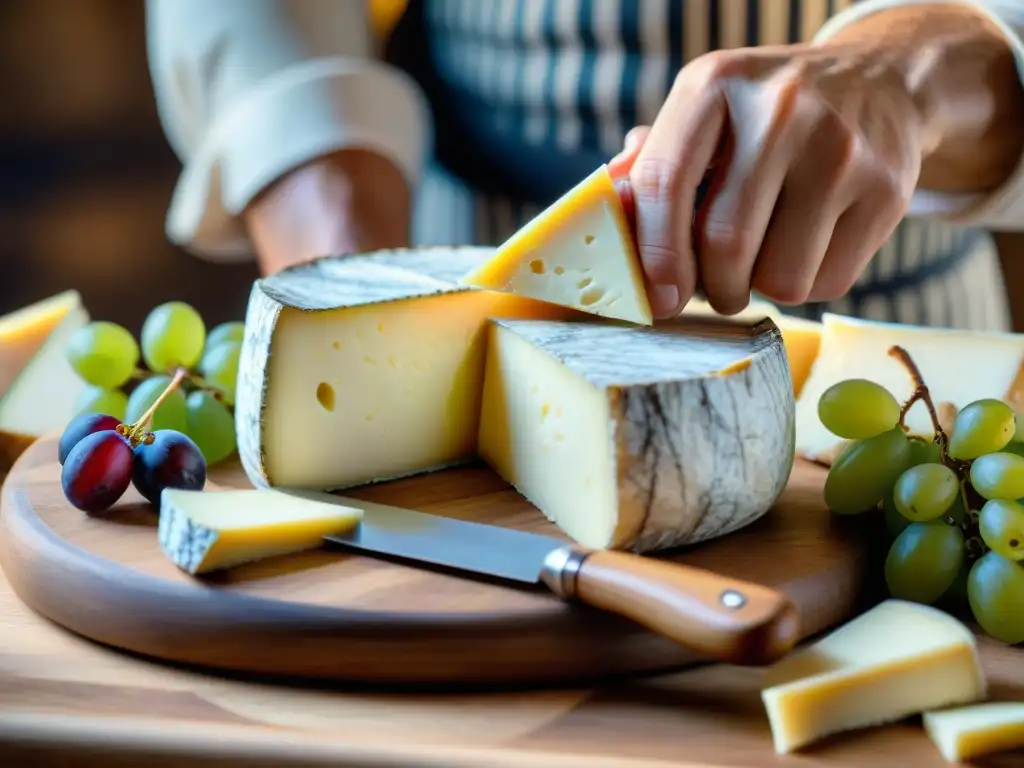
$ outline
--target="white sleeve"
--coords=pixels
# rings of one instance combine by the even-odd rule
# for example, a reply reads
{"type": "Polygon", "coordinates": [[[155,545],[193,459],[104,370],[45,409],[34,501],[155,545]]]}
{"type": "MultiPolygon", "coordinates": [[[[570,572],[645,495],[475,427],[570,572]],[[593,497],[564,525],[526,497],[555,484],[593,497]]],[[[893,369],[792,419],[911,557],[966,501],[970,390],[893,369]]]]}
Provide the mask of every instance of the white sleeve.
{"type": "MultiPolygon", "coordinates": [[[[908,212],[909,216],[942,218],[957,223],[999,230],[1024,231],[1024,158],[1022,158],[1009,178],[1000,188],[989,194],[967,194],[945,193],[920,189],[915,192],[908,212]]],[[[943,2],[970,6],[987,15],[1001,30],[1014,51],[1018,69],[1024,82],[1024,0],[939,0],[943,2]]],[[[830,19],[817,34],[815,41],[826,39],[848,25],[873,13],[895,7],[919,4],[935,4],[936,0],[865,0],[854,5],[830,19]]]]}
{"type": "Polygon", "coordinates": [[[403,73],[374,59],[364,0],[147,0],[147,46],[158,111],[166,136],[184,167],[173,194],[165,225],[169,239],[203,257],[218,260],[250,259],[253,252],[239,214],[260,191],[289,171],[317,157],[348,146],[370,149],[392,160],[414,187],[433,135],[428,104],[415,82],[403,73]]]}

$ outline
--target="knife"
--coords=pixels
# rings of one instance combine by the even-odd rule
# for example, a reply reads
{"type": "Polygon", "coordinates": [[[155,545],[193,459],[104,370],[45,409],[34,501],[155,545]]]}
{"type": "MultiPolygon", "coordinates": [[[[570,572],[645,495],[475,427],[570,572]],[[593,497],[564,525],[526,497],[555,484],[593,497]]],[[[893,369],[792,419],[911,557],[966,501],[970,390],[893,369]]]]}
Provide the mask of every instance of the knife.
{"type": "MultiPolygon", "coordinates": [[[[766,587],[695,568],[620,551],[590,550],[555,538],[496,526],[465,521],[334,495],[332,501],[363,510],[361,522],[345,533],[326,537],[326,544],[525,585],[544,585],[560,598],[578,602],[628,618],[711,659],[739,665],[767,665],[781,658],[793,648],[799,637],[799,618],[795,607],[785,595],[766,587]]],[[[324,495],[314,492],[288,491],[322,500],[324,495]]]]}

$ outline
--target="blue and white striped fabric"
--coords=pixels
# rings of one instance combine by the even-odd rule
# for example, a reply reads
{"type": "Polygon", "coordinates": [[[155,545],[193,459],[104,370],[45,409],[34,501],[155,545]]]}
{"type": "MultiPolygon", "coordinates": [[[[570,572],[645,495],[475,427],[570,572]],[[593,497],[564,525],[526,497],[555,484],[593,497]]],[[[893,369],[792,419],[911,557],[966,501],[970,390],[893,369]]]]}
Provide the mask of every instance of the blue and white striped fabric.
{"type": "MultiPolygon", "coordinates": [[[[404,23],[426,42],[426,51],[411,72],[430,93],[437,121],[437,154],[421,185],[413,224],[416,244],[494,244],[502,241],[543,207],[621,149],[625,133],[634,125],[652,122],[679,68],[687,61],[713,49],[809,41],[829,16],[851,5],[854,0],[414,0],[404,23]]],[[[986,330],[1006,330],[1010,322],[996,251],[987,231],[956,228],[940,222],[907,219],[877,255],[851,293],[840,301],[794,308],[790,311],[814,318],[827,311],[889,321],[986,330]]]]}

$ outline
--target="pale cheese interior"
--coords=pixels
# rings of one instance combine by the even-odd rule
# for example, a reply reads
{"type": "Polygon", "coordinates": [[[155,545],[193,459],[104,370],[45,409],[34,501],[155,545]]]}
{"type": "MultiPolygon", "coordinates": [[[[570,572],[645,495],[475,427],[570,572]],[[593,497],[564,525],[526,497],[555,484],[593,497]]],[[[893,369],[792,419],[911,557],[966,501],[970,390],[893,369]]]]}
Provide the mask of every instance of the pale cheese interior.
{"type": "Polygon", "coordinates": [[[66,291],[13,312],[0,318],[0,399],[5,395],[12,383],[42,346],[46,339],[69,312],[82,305],[77,291],[66,291]]]}
{"type": "Polygon", "coordinates": [[[1024,748],[1024,702],[1013,702],[1002,701],[984,703],[925,713],[923,717],[923,723],[926,731],[944,759],[949,762],[965,761],[981,756],[1024,748]]]}
{"type": "Polygon", "coordinates": [[[486,349],[485,325],[488,318],[559,319],[571,310],[509,294],[485,291],[461,292],[318,312],[284,309],[278,321],[270,364],[264,418],[265,467],[269,480],[276,486],[312,488],[340,488],[444,467],[475,455],[486,349]]]}
{"type": "Polygon", "coordinates": [[[639,257],[617,192],[606,167],[602,166],[516,233],[496,251],[495,256],[462,279],[464,284],[509,292],[562,305],[586,312],[645,325],[652,324],[652,316],[639,257]]]}
{"type": "Polygon", "coordinates": [[[551,356],[509,330],[495,324],[491,329],[481,415],[478,454],[498,473],[572,537],[586,546],[605,549],[617,538],[616,531],[620,522],[613,445],[613,421],[608,394],[566,368],[551,356]]]}
{"type": "Polygon", "coordinates": [[[771,726],[776,752],[788,753],[832,734],[893,721],[934,708],[976,701],[985,697],[986,684],[977,654],[975,637],[967,627],[953,617],[932,607],[889,599],[806,648],[786,658],[772,669],[769,678],[773,684],[761,693],[771,726]]]}

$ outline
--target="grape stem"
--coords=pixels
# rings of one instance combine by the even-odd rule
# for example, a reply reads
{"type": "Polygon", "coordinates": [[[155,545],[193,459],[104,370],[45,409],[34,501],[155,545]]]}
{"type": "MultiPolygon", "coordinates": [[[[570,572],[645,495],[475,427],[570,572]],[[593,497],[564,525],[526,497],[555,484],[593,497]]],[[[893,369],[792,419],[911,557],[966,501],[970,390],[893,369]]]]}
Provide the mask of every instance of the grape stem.
{"type": "Polygon", "coordinates": [[[940,444],[941,449],[944,455],[948,438],[941,426],[936,408],[930,394],[929,388],[924,381],[919,369],[907,351],[899,345],[893,345],[887,353],[901,362],[908,371],[914,385],[914,391],[909,399],[901,406],[898,425],[906,431],[905,420],[907,414],[912,406],[919,401],[923,402],[928,411],[936,438],[940,444]]]}
{"type": "Polygon", "coordinates": [[[178,368],[174,376],[165,389],[142,416],[139,420],[129,427],[127,437],[133,446],[141,442],[145,436],[150,422],[157,410],[170,394],[177,389],[188,374],[187,370],[183,368],[178,368]]]}

